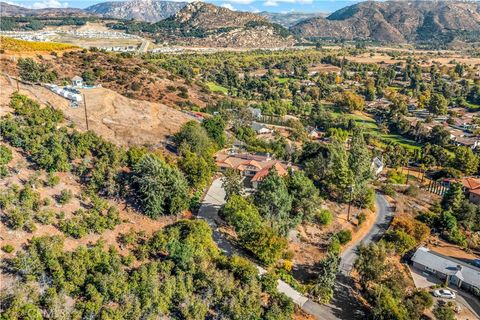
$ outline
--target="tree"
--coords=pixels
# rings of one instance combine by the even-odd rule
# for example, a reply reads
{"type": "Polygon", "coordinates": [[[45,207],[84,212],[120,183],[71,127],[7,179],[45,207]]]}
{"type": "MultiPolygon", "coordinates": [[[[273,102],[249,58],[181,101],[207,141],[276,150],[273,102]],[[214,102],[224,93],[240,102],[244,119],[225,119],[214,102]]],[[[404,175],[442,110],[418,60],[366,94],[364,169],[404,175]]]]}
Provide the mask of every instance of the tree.
{"type": "Polygon", "coordinates": [[[225,126],[225,122],[219,115],[215,116],[216,117],[206,119],[202,122],[202,126],[206,131],[209,137],[216,143],[219,148],[223,148],[224,147],[226,143],[225,126]]]}
{"type": "Polygon", "coordinates": [[[430,133],[430,142],[439,146],[445,146],[449,143],[450,139],[450,133],[441,125],[437,125],[432,128],[432,129],[430,133]]]}
{"type": "Polygon", "coordinates": [[[235,230],[240,237],[242,237],[252,230],[257,228],[261,226],[262,222],[261,217],[256,207],[243,197],[239,195],[232,195],[227,201],[221,212],[224,218],[227,223],[235,228],[235,230]]]}
{"type": "Polygon", "coordinates": [[[189,121],[182,126],[179,132],[174,135],[173,139],[175,142],[177,147],[182,154],[185,150],[189,150],[207,159],[212,157],[214,150],[212,143],[205,129],[198,122],[194,121],[189,121]]]}
{"type": "Polygon", "coordinates": [[[222,180],[222,186],[225,191],[226,195],[226,200],[228,200],[231,196],[236,195],[241,195],[243,188],[242,182],[242,178],[239,172],[239,171],[229,168],[225,171],[223,179],[222,180]]]}
{"type": "Polygon", "coordinates": [[[314,296],[314,299],[322,303],[329,303],[333,296],[333,288],[335,284],[337,272],[338,273],[340,258],[338,254],[332,253],[328,253],[326,257],[321,260],[318,265],[318,272],[319,276],[316,281],[310,293],[314,296]]]}
{"type": "Polygon", "coordinates": [[[321,199],[318,192],[318,189],[314,186],[313,181],[308,178],[303,171],[290,171],[287,180],[288,191],[292,198],[292,210],[294,214],[294,219],[299,222],[311,218],[321,203],[321,199]]]}
{"type": "Polygon", "coordinates": [[[454,151],[455,155],[452,165],[455,169],[462,171],[466,175],[472,175],[478,173],[479,159],[478,157],[470,148],[462,146],[457,146],[454,151]]]}
{"type": "Polygon", "coordinates": [[[133,168],[132,177],[132,187],[135,192],[134,196],[145,213],[152,218],[156,218],[162,215],[178,214],[188,206],[188,185],[184,177],[179,170],[169,165],[157,156],[152,154],[145,154],[133,168]]]}
{"type": "Polygon", "coordinates": [[[433,313],[438,320],[455,320],[456,318],[455,313],[451,305],[450,304],[446,304],[441,306],[436,307],[433,311],[433,313]]]}
{"type": "Polygon", "coordinates": [[[372,177],[372,171],[371,166],[372,158],[370,150],[368,148],[361,131],[355,130],[351,142],[351,147],[348,156],[349,167],[352,173],[353,181],[352,183],[354,187],[351,200],[361,202],[358,204],[362,207],[368,207],[372,205],[372,203],[364,203],[360,200],[372,200],[365,196],[369,191],[368,183],[369,183],[372,177]]]}
{"type": "Polygon", "coordinates": [[[380,280],[387,270],[387,266],[385,262],[387,257],[387,249],[384,244],[384,243],[380,242],[367,245],[360,244],[359,249],[359,254],[354,266],[359,274],[360,278],[360,282],[365,289],[367,284],[370,281],[377,282],[380,280]]]}
{"type": "Polygon", "coordinates": [[[431,97],[429,102],[427,106],[427,110],[432,113],[436,115],[443,115],[447,114],[448,110],[448,102],[443,95],[437,93],[433,93],[431,97]]]}
{"type": "Polygon", "coordinates": [[[39,64],[30,58],[19,58],[18,63],[19,73],[22,80],[36,83],[41,82],[45,82],[49,83],[54,82],[57,78],[57,74],[53,71],[49,71],[47,65],[43,64],[39,64]]]}
{"type": "Polygon", "coordinates": [[[352,185],[353,181],[353,174],[349,166],[349,162],[348,155],[345,149],[344,145],[338,142],[333,142],[329,147],[330,156],[327,176],[328,190],[333,193],[334,197],[339,201],[349,201],[349,189],[352,185]]]}
{"type": "Polygon", "coordinates": [[[341,108],[345,111],[347,112],[351,112],[357,110],[363,110],[365,106],[365,103],[364,98],[357,94],[351,91],[345,91],[341,93],[336,97],[336,105],[341,108]]]}
{"type": "Polygon", "coordinates": [[[184,172],[188,182],[190,186],[197,190],[202,189],[205,187],[212,177],[214,168],[202,157],[193,152],[186,150],[183,155],[179,162],[180,169],[184,172]]]}
{"type": "Polygon", "coordinates": [[[298,222],[290,216],[290,211],[292,207],[292,198],[289,194],[285,180],[279,175],[275,169],[271,169],[269,173],[265,179],[259,183],[257,191],[255,195],[255,202],[261,214],[269,223],[272,228],[281,235],[286,235],[291,228],[298,222]]]}
{"type": "Polygon", "coordinates": [[[465,198],[463,191],[463,187],[461,183],[455,183],[457,182],[450,184],[450,187],[444,195],[442,199],[441,205],[444,210],[457,211],[460,207],[465,198]]]}
{"type": "Polygon", "coordinates": [[[0,165],[5,165],[9,163],[12,159],[13,158],[11,149],[3,145],[0,145],[0,165]]]}

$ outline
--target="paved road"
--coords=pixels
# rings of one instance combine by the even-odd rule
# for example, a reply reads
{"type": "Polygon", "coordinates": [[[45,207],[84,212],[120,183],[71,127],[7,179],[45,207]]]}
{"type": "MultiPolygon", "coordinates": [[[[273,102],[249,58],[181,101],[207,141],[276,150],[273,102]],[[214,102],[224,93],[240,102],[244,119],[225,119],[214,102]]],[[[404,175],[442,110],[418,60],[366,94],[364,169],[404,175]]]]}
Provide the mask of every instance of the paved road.
{"type": "MultiPolygon", "coordinates": [[[[321,305],[307,298],[284,282],[279,279],[277,289],[289,297],[306,312],[321,320],[354,319],[360,319],[365,318],[365,313],[355,297],[352,296],[351,291],[352,284],[349,275],[349,269],[353,263],[356,257],[356,247],[362,241],[368,243],[377,240],[387,228],[393,212],[389,212],[386,200],[381,195],[377,195],[377,218],[375,224],[366,236],[353,245],[342,254],[342,259],[345,259],[345,263],[342,263],[342,268],[338,275],[334,298],[330,305],[321,305]]],[[[213,237],[219,247],[227,255],[237,254],[241,255],[242,251],[231,244],[226,238],[224,234],[218,231],[218,225],[222,222],[218,216],[218,211],[225,202],[225,193],[222,187],[221,179],[215,179],[210,187],[203,201],[198,214],[198,217],[206,220],[213,230],[213,237]]],[[[267,271],[258,265],[259,274],[263,274],[267,271]]]]}
{"type": "Polygon", "coordinates": [[[345,275],[348,276],[357,257],[357,247],[361,242],[365,244],[378,241],[383,234],[387,229],[393,217],[394,212],[389,207],[388,203],[385,199],[383,195],[377,193],[376,198],[376,208],[377,214],[375,223],[370,230],[364,237],[353,244],[346,250],[342,253],[341,257],[341,261],[342,267],[340,271],[345,275]]]}

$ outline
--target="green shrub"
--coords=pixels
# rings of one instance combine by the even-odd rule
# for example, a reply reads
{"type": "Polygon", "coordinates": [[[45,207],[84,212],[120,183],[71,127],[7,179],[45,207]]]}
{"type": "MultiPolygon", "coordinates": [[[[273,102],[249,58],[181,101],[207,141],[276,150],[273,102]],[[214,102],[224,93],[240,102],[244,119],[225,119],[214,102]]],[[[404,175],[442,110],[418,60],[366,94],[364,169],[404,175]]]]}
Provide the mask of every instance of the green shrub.
{"type": "Polygon", "coordinates": [[[366,220],[366,214],[365,212],[361,212],[358,216],[357,218],[358,222],[358,224],[359,226],[363,224],[366,220]]]}
{"type": "Polygon", "coordinates": [[[384,184],[381,188],[381,190],[384,194],[388,196],[393,197],[396,195],[396,192],[392,185],[388,184],[384,184]]]}
{"type": "Polygon", "coordinates": [[[327,209],[321,209],[317,211],[314,216],[314,221],[318,224],[324,226],[330,225],[331,224],[333,220],[333,216],[332,212],[327,209]]]}
{"type": "Polygon", "coordinates": [[[35,214],[35,219],[40,223],[45,225],[46,224],[50,224],[54,222],[55,214],[56,213],[52,210],[48,209],[44,209],[42,210],[41,210],[35,214]]]}
{"type": "Polygon", "coordinates": [[[11,253],[15,250],[14,249],[13,245],[9,244],[5,244],[7,245],[3,245],[1,248],[1,250],[5,252],[6,253],[11,253]]]}
{"type": "Polygon", "coordinates": [[[351,231],[346,229],[339,231],[335,236],[339,241],[341,245],[343,245],[347,243],[352,240],[352,238],[351,231]]]}
{"type": "Polygon", "coordinates": [[[407,176],[399,171],[397,170],[390,170],[387,176],[387,182],[393,184],[406,184],[407,178],[407,176]]]}
{"type": "Polygon", "coordinates": [[[58,185],[60,182],[60,177],[59,177],[52,172],[49,172],[47,175],[47,179],[45,183],[46,186],[52,187],[58,185]]]}
{"type": "Polygon", "coordinates": [[[71,190],[67,190],[65,189],[61,191],[61,192],[57,197],[57,202],[62,205],[69,203],[73,197],[73,194],[71,190]]]}

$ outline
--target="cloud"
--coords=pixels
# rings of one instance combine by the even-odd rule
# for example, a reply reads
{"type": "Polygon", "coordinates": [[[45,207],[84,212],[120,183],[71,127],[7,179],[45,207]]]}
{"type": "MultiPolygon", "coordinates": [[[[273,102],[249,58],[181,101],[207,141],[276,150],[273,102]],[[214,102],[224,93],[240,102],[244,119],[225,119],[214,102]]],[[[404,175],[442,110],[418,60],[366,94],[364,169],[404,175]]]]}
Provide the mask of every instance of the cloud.
{"type": "Polygon", "coordinates": [[[314,0],[267,0],[264,2],[264,6],[277,6],[281,3],[298,4],[309,4],[313,3],[314,0]]]}
{"type": "Polygon", "coordinates": [[[278,6],[278,2],[274,0],[268,0],[266,1],[265,1],[263,5],[269,7],[278,6]]]}
{"type": "Polygon", "coordinates": [[[236,11],[236,8],[230,3],[225,3],[221,4],[221,6],[230,10],[235,11],[236,11]]]}
{"type": "Polygon", "coordinates": [[[227,2],[238,4],[250,4],[254,2],[256,0],[230,0],[227,2]]]}
{"type": "Polygon", "coordinates": [[[31,6],[32,9],[53,8],[64,8],[68,7],[68,3],[64,2],[64,4],[57,0],[45,0],[38,2],[34,2],[31,6]]]}

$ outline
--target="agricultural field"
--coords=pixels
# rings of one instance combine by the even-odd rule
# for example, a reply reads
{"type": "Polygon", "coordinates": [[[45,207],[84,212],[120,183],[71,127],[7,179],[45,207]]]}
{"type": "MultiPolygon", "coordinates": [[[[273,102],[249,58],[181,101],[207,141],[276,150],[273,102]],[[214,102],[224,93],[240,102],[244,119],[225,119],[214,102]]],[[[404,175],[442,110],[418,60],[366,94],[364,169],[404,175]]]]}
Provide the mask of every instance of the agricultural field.
{"type": "Polygon", "coordinates": [[[21,40],[0,36],[0,50],[11,52],[40,52],[61,51],[73,49],[78,48],[78,46],[72,44],[52,42],[37,42],[21,40]]]}

